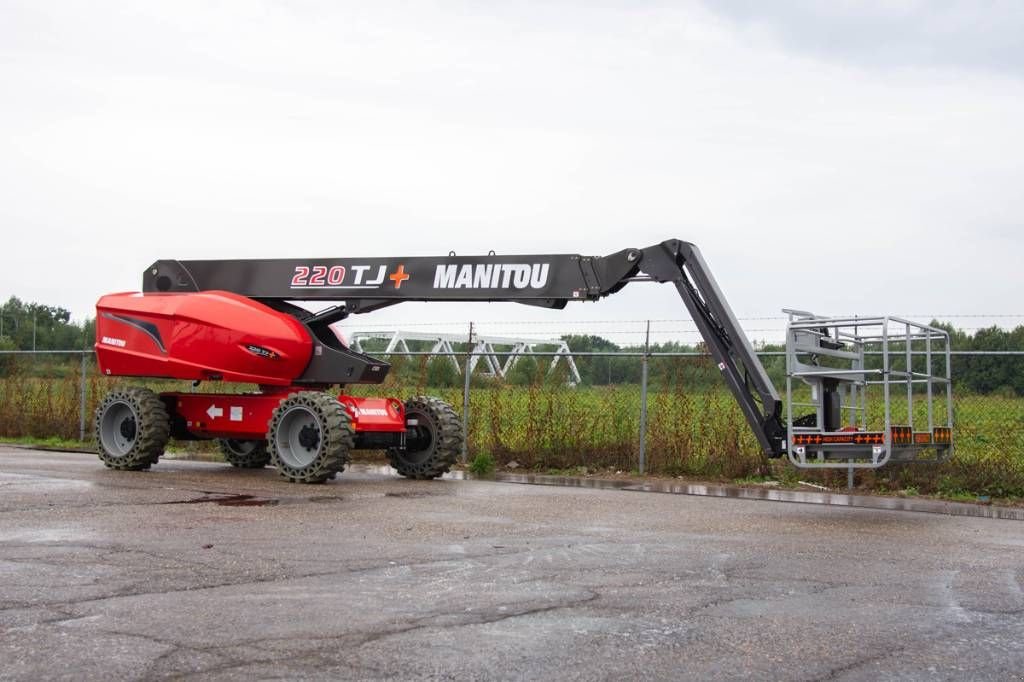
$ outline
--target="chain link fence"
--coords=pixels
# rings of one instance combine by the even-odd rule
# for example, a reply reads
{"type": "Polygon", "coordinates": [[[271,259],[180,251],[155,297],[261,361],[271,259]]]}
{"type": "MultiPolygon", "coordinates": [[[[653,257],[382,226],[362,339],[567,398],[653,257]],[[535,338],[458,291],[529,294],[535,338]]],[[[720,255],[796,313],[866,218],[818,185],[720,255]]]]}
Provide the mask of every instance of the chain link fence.
{"type": "MultiPolygon", "coordinates": [[[[387,395],[402,399],[421,394],[438,395],[462,413],[467,427],[467,458],[489,453],[499,465],[515,464],[533,470],[615,471],[732,479],[769,474],[796,475],[784,460],[771,462],[764,459],[735,401],[723,384],[712,358],[699,353],[596,352],[573,354],[583,383],[571,382],[567,363],[551,364],[552,352],[523,353],[504,378],[485,375],[485,362],[468,375],[472,352],[432,353],[425,351],[385,354],[393,368],[383,384],[348,386],[352,395],[387,395]]],[[[964,490],[1002,496],[1024,496],[1024,397],[1011,390],[974,393],[954,388],[955,456],[942,466],[899,466],[858,474],[860,480],[876,487],[916,488],[923,492],[964,490]]],[[[100,399],[115,383],[127,380],[100,376],[92,351],[0,351],[0,438],[50,438],[90,441],[93,413],[100,399]]],[[[987,352],[953,352],[954,363],[970,360],[1024,363],[1024,351],[987,352]]],[[[786,364],[780,353],[763,353],[762,361],[777,387],[783,385],[786,364]]],[[[190,389],[205,392],[253,390],[248,385],[208,383],[190,389]]],[[[844,473],[800,472],[800,478],[838,484],[844,473]]],[[[181,390],[182,381],[139,380],[155,390],[181,390]]]]}

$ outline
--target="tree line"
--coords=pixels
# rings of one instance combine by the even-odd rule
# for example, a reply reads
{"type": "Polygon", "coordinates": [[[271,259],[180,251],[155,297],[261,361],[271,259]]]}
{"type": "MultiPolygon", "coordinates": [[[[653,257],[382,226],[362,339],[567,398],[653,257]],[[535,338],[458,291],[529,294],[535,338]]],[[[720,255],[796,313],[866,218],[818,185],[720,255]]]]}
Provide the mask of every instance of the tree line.
{"type": "MultiPolygon", "coordinates": [[[[570,335],[561,336],[574,354],[573,358],[584,386],[636,384],[641,381],[642,365],[639,355],[645,351],[643,345],[619,345],[598,335],[570,335]],[[585,355],[588,353],[629,353],[633,355],[585,355]]],[[[690,345],[677,342],[653,343],[649,346],[648,381],[652,390],[693,389],[698,390],[721,386],[720,372],[707,355],[703,344],[690,345]],[[697,357],[657,356],[661,353],[697,353],[697,357]]],[[[981,394],[1024,395],[1024,356],[954,356],[952,366],[955,389],[981,394]]],[[[932,321],[932,325],[950,333],[952,351],[1024,351],[1024,325],[1008,331],[994,326],[971,333],[956,330],[951,324],[932,321]]],[[[402,381],[415,381],[420,374],[428,386],[458,387],[464,379],[449,357],[401,358],[394,356],[388,359],[393,363],[392,376],[402,381]]],[[[544,356],[522,356],[507,374],[505,381],[512,385],[563,384],[570,379],[565,359],[559,360],[554,370],[550,370],[551,358],[544,356]]],[[[773,384],[781,390],[785,383],[785,346],[781,344],[765,344],[760,347],[760,360],[773,384]]],[[[370,354],[383,352],[386,341],[366,341],[363,348],[370,354]]],[[[429,341],[407,341],[411,351],[426,351],[433,345],[429,341]]],[[[868,369],[881,367],[881,357],[868,354],[864,363],[868,369]]],[[[933,360],[932,373],[940,376],[945,370],[939,355],[933,360]]],[[[925,357],[914,356],[913,371],[925,372],[925,357]]],[[[475,385],[486,381],[478,376],[486,366],[480,361],[472,380],[475,385]]],[[[893,342],[890,347],[902,362],[901,346],[893,342]]],[[[459,353],[468,350],[468,344],[452,345],[459,353]]],[[[554,351],[555,347],[538,346],[538,351],[554,351]]],[[[498,360],[503,363],[506,357],[498,352],[498,360]]],[[[456,360],[464,367],[464,357],[456,360]]]]}
{"type": "MultiPolygon", "coordinates": [[[[79,323],[72,321],[70,312],[63,307],[25,302],[13,296],[0,306],[0,350],[74,350],[91,348],[94,341],[95,320],[91,318],[79,323]]],[[[639,383],[641,379],[641,363],[637,356],[588,356],[584,353],[643,353],[643,345],[619,345],[598,335],[567,334],[561,337],[575,355],[574,360],[584,385],[594,386],[639,383]]],[[[957,389],[986,394],[1024,395],[1024,356],[955,356],[953,364],[953,378],[957,389]]],[[[706,358],[650,357],[647,377],[652,387],[670,388],[683,383],[693,388],[719,385],[718,369],[706,358]]],[[[956,329],[952,324],[932,321],[931,325],[948,331],[953,351],[1024,351],[1024,325],[1008,330],[993,326],[969,333],[956,329]]],[[[506,378],[507,383],[526,385],[544,382],[565,383],[569,374],[564,359],[549,373],[550,357],[528,356],[519,359],[506,378]]],[[[449,358],[436,357],[429,360],[398,362],[392,373],[412,374],[425,371],[428,385],[457,386],[463,380],[449,358]]],[[[781,388],[785,379],[785,358],[780,355],[761,356],[761,361],[773,382],[781,388]]],[[[704,352],[703,344],[690,345],[676,342],[650,344],[650,353],[704,352]]],[[[431,342],[410,342],[412,350],[428,350],[431,342]]],[[[769,352],[784,352],[784,346],[768,344],[760,349],[769,352]]],[[[367,353],[383,351],[383,341],[378,348],[368,341],[367,353]]],[[[916,358],[915,371],[923,371],[923,358],[916,358]]],[[[877,358],[867,357],[869,367],[878,362],[877,358]]],[[[478,372],[485,366],[482,362],[477,364],[478,372]]],[[[456,344],[458,350],[468,350],[456,344]]]]}
{"type": "Polygon", "coordinates": [[[94,340],[95,325],[93,318],[79,324],[71,320],[71,312],[64,308],[36,303],[25,302],[12,295],[7,301],[0,305],[0,350],[77,350],[91,348],[94,340]]]}
{"type": "MultiPolygon", "coordinates": [[[[953,356],[952,373],[955,389],[984,394],[996,393],[1008,396],[1024,396],[1024,356],[976,355],[953,356]]],[[[1024,352],[1024,324],[1009,331],[993,325],[970,333],[956,329],[952,324],[932,321],[931,325],[949,333],[952,350],[989,353],[1003,351],[1024,352]]],[[[605,385],[640,382],[641,365],[635,357],[597,357],[577,356],[576,363],[584,383],[592,385],[605,385]]],[[[673,382],[673,374],[679,374],[678,363],[689,363],[693,366],[687,378],[690,386],[719,381],[717,370],[709,360],[651,357],[649,364],[649,382],[673,382]]],[[[644,347],[637,345],[620,346],[597,335],[567,335],[562,337],[573,352],[643,352],[644,347]]],[[[785,380],[785,356],[781,355],[762,355],[760,359],[773,383],[781,389],[785,380]]],[[[705,352],[703,344],[691,345],[669,342],[650,344],[650,353],[690,352],[705,352]]],[[[786,347],[781,344],[765,344],[758,349],[767,353],[784,353],[786,347]]],[[[881,367],[881,357],[868,354],[864,364],[869,368],[881,367]]],[[[925,372],[925,357],[914,356],[913,371],[925,372]]],[[[941,373],[944,367],[940,358],[934,361],[932,373],[941,373]]],[[[902,348],[897,342],[889,346],[894,353],[902,348]]]]}

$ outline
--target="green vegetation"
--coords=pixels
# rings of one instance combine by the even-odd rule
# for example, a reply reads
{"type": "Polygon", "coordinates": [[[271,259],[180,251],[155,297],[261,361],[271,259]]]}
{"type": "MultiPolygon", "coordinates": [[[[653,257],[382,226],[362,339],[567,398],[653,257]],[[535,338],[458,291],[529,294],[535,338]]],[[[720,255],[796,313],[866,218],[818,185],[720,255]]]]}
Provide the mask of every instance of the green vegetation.
{"type": "Polygon", "coordinates": [[[764,476],[755,475],[740,477],[733,481],[738,485],[746,485],[750,486],[755,485],[762,485],[772,483],[779,483],[773,476],[764,476]]]}
{"type": "MultiPolygon", "coordinates": [[[[609,470],[630,471],[637,469],[640,391],[638,385],[571,387],[552,381],[521,386],[473,378],[468,438],[471,453],[486,453],[498,467],[512,460],[531,471],[609,470]]],[[[651,386],[647,440],[647,471],[654,474],[716,480],[769,477],[789,487],[802,480],[843,488],[846,471],[812,472],[794,469],[784,460],[765,460],[731,396],[723,387],[703,388],[702,377],[714,367],[705,358],[672,358],[663,382],[651,386]]],[[[901,465],[856,474],[859,487],[883,491],[918,490],[920,494],[937,494],[952,499],[983,495],[998,498],[1024,498],[1024,399],[1000,394],[982,396],[959,390],[955,395],[955,457],[939,466],[901,465]]],[[[0,437],[77,440],[79,425],[79,364],[77,359],[49,378],[20,370],[0,378],[0,437]]],[[[399,372],[381,385],[350,386],[355,395],[393,395],[400,398],[426,393],[437,395],[461,410],[462,386],[430,387],[426,361],[417,356],[409,364],[422,370],[399,372]]],[[[98,376],[90,360],[87,378],[87,430],[91,431],[93,410],[101,396],[118,382],[98,376]]],[[[250,391],[252,386],[210,383],[199,386],[199,391],[250,391]]],[[[191,390],[182,382],[144,382],[156,390],[191,390]]],[[[179,445],[187,452],[209,452],[209,443],[191,442],[179,445]]],[[[882,419],[878,408],[869,415],[869,426],[882,419]]],[[[914,422],[924,422],[923,404],[918,406],[914,422]]],[[[897,398],[892,406],[896,415],[906,408],[897,398]]]]}
{"type": "Polygon", "coordinates": [[[75,439],[64,438],[53,436],[44,438],[24,436],[19,438],[0,437],[0,444],[12,444],[25,445],[45,449],[63,450],[72,451],[87,450],[92,451],[94,446],[91,441],[82,441],[75,439]]]}
{"type": "Polygon", "coordinates": [[[491,454],[486,452],[478,452],[469,464],[468,468],[470,472],[478,476],[490,476],[494,471],[496,466],[495,461],[491,454]]]}
{"type": "MultiPolygon", "coordinates": [[[[579,356],[575,359],[583,380],[582,386],[568,387],[564,362],[551,374],[546,358],[522,358],[503,383],[477,374],[472,375],[468,443],[483,467],[488,458],[495,467],[513,460],[531,471],[635,471],[638,463],[640,358],[579,356]]],[[[723,388],[717,367],[706,357],[651,357],[650,366],[649,422],[647,428],[647,471],[654,474],[717,480],[776,481],[790,487],[802,479],[836,488],[845,485],[846,471],[808,472],[791,468],[785,460],[765,460],[730,394],[723,388]]],[[[954,365],[955,456],[939,466],[904,465],[857,473],[857,485],[874,490],[939,495],[949,499],[1024,498],[1024,357],[976,357],[959,358],[954,365]]],[[[80,358],[72,356],[0,356],[0,438],[58,439],[56,447],[75,441],[79,434],[80,358]]],[[[31,318],[36,315],[36,347],[81,348],[93,335],[91,323],[72,325],[66,310],[10,299],[0,310],[3,327],[0,349],[31,347],[31,318]]],[[[438,395],[461,411],[463,379],[449,358],[391,356],[392,370],[384,384],[349,386],[354,395],[438,395]]],[[[983,350],[1024,349],[1024,326],[1010,332],[992,328],[969,335],[952,331],[953,348],[983,350]]],[[[86,367],[87,431],[91,431],[93,411],[99,399],[117,382],[98,376],[91,358],[86,367]]],[[[578,352],[626,350],[598,336],[566,336],[569,346],[578,352]]],[[[763,363],[777,385],[782,386],[783,357],[766,357],[763,363]]],[[[254,389],[248,385],[205,383],[195,390],[238,392],[254,389]]],[[[191,390],[185,382],[145,381],[154,390],[191,390]]],[[[209,443],[191,442],[179,445],[186,453],[213,452],[209,443]]],[[[653,345],[652,352],[695,350],[678,344],[653,345]]],[[[867,422],[876,428],[882,419],[878,400],[867,422]]],[[[927,423],[922,400],[914,412],[914,424],[927,423]]],[[[903,396],[893,400],[894,415],[906,414],[903,396]]],[[[935,407],[943,415],[946,406],[940,398],[935,407]]]]}

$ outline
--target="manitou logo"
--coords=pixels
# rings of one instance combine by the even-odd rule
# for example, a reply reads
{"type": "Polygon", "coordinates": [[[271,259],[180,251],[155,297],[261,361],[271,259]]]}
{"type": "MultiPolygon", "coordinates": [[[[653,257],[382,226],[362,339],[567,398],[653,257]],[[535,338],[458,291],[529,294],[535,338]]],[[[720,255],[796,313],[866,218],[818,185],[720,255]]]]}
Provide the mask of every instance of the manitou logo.
{"type": "Polygon", "coordinates": [[[435,272],[434,289],[487,289],[508,288],[523,289],[527,288],[540,289],[547,284],[549,273],[549,264],[486,264],[438,265],[435,272]]]}
{"type": "Polygon", "coordinates": [[[382,408],[361,408],[352,406],[348,409],[357,417],[387,417],[388,415],[387,411],[382,408]]]}

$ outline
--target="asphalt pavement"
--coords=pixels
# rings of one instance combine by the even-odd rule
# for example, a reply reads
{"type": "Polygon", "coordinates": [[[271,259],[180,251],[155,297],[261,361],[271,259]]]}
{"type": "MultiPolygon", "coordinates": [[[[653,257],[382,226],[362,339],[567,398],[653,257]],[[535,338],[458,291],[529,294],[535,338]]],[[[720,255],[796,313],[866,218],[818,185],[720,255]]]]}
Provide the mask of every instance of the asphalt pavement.
{"type": "Polygon", "coordinates": [[[284,483],[272,469],[242,472],[226,465],[170,460],[142,473],[108,471],[94,456],[0,447],[0,679],[502,679],[979,679],[1024,680],[1024,522],[876,509],[469,480],[407,481],[379,467],[356,467],[323,486],[284,483]]]}

